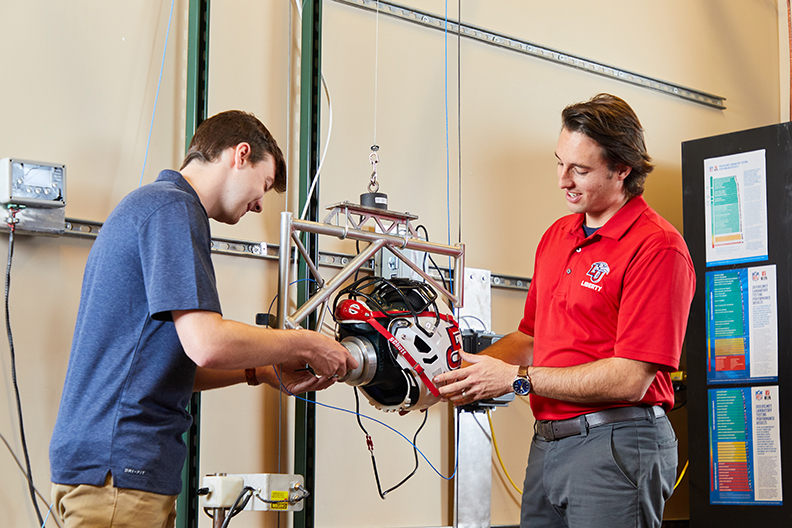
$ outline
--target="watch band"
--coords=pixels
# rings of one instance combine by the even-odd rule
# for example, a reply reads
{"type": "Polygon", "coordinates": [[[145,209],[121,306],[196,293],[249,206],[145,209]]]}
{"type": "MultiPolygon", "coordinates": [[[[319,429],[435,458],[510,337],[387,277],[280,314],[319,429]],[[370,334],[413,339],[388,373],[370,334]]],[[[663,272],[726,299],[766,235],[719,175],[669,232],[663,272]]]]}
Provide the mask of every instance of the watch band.
{"type": "Polygon", "coordinates": [[[244,370],[247,383],[250,386],[256,386],[260,384],[260,382],[256,376],[256,368],[248,368],[244,370]]]}

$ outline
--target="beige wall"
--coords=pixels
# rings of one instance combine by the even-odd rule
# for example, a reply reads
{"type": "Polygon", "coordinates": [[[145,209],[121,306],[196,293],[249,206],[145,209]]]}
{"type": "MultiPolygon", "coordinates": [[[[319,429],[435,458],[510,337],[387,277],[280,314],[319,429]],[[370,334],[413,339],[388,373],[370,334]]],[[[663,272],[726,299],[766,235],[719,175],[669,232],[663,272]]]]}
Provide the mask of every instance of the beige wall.
{"type": "MultiPolygon", "coordinates": [[[[460,215],[468,265],[510,275],[531,276],[535,245],[544,229],[567,210],[555,182],[554,150],[562,107],[605,90],[624,97],[641,117],[657,167],[647,184],[647,201],[681,229],[680,143],[685,140],[771,124],[788,118],[786,56],[785,3],[772,0],[742,1],[675,0],[661,3],[623,0],[537,2],[465,0],[462,4],[462,21],[623,68],[726,97],[727,110],[720,111],[467,40],[461,41],[461,214],[459,208],[457,117],[457,41],[449,35],[450,233],[446,216],[446,162],[443,34],[380,15],[378,54],[375,58],[375,15],[330,1],[324,2],[323,65],[333,104],[333,131],[321,186],[320,205],[355,199],[365,190],[371,170],[367,160],[374,133],[374,66],[378,71],[376,142],[380,145],[379,181],[393,209],[416,213],[435,241],[458,241],[460,215]]],[[[171,2],[4,2],[0,6],[4,27],[0,40],[6,72],[0,88],[0,155],[63,162],[68,166],[68,217],[103,221],[121,198],[139,184],[171,2]]],[[[67,238],[17,237],[10,303],[26,429],[36,485],[48,495],[48,446],[64,378],[82,274],[91,242],[67,238]]],[[[289,40],[289,19],[297,29],[296,14],[287,0],[212,2],[209,113],[233,107],[254,111],[295,155],[299,91],[288,80],[299,81],[296,36],[289,40]]],[[[437,526],[451,524],[451,488],[422,462],[416,478],[382,502],[376,495],[365,441],[352,416],[323,408],[317,411],[318,443],[317,523],[319,527],[391,526],[437,526]]],[[[237,387],[204,395],[202,472],[277,472],[277,394],[237,387]]],[[[183,148],[187,0],[176,1],[144,183],[154,179],[159,168],[179,166],[183,148]]],[[[251,322],[255,313],[266,310],[276,290],[274,263],[218,255],[215,260],[226,317],[251,322]]],[[[532,419],[527,404],[519,401],[493,415],[496,433],[509,473],[521,485],[532,419]]],[[[6,451],[0,448],[0,471],[4,476],[0,504],[9,527],[36,524],[23,478],[6,451]]],[[[293,194],[267,197],[264,214],[244,219],[239,226],[213,226],[215,235],[277,243],[279,211],[296,200],[293,194]]],[[[451,413],[446,406],[434,406],[418,445],[445,476],[453,472],[451,413]]],[[[384,486],[396,482],[411,469],[412,451],[404,440],[378,425],[366,424],[375,441],[384,486]]],[[[7,345],[0,345],[0,431],[21,456],[7,345]]],[[[493,293],[493,325],[496,332],[512,332],[520,318],[522,294],[497,289],[493,293]]],[[[493,524],[514,524],[518,518],[518,500],[496,467],[493,471],[493,524]]],[[[386,416],[367,407],[366,411],[411,437],[419,418],[386,416]]],[[[341,385],[321,395],[320,400],[349,409],[353,404],[351,389],[341,385]]],[[[245,513],[233,521],[235,526],[276,526],[275,517],[245,513]]],[[[442,15],[445,2],[412,0],[415,7],[442,15]]],[[[323,248],[352,252],[351,244],[323,240],[323,248]]],[[[684,517],[685,504],[672,504],[668,512],[684,517]]],[[[458,3],[449,2],[450,16],[456,17],[458,3]]],[[[288,446],[288,422],[281,433],[288,446]]]]}

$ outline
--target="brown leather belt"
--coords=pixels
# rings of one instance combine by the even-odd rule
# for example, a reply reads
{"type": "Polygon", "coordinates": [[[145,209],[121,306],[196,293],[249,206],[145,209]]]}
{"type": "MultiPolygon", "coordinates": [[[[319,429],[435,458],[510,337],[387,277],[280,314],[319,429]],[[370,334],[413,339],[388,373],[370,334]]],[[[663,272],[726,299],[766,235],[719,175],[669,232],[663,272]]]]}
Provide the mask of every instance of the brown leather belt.
{"type": "Polygon", "coordinates": [[[546,441],[551,441],[587,433],[589,429],[619,422],[643,420],[653,420],[666,414],[661,406],[634,406],[632,407],[619,407],[582,415],[571,419],[551,421],[547,420],[537,420],[534,427],[537,436],[546,441]]]}

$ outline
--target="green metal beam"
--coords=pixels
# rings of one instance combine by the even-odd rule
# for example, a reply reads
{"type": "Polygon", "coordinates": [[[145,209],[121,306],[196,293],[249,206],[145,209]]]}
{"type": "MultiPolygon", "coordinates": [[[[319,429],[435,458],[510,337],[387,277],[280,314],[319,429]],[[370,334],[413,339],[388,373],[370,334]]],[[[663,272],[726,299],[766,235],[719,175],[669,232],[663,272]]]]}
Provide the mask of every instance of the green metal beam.
{"type": "MultiPolygon", "coordinates": [[[[300,211],[304,208],[305,203],[309,202],[306,219],[318,221],[318,184],[312,197],[306,196],[319,164],[321,81],[321,24],[322,0],[306,0],[303,5],[302,24],[301,68],[300,165],[299,185],[300,211]]],[[[315,486],[315,404],[297,400],[295,423],[295,462],[294,473],[304,475],[306,489],[313,490],[315,486]]],[[[303,511],[294,513],[294,528],[313,528],[315,524],[315,504],[312,494],[305,502],[303,511]]],[[[318,261],[318,235],[304,233],[304,244],[312,260],[318,261]]],[[[310,282],[300,281],[298,291],[298,302],[301,306],[310,296],[310,282]]],[[[299,279],[309,278],[309,270],[303,261],[298,268],[299,279]]],[[[307,393],[306,400],[315,401],[315,393],[307,393]]],[[[307,322],[309,327],[314,326],[316,318],[312,316],[307,322]]]]}
{"type": "MultiPolygon", "coordinates": [[[[190,0],[189,7],[188,57],[187,72],[187,94],[185,140],[185,152],[189,147],[190,142],[198,126],[207,116],[209,17],[209,0],[190,0]]],[[[200,511],[200,503],[197,491],[200,485],[200,415],[201,397],[200,393],[194,393],[187,408],[193,420],[191,428],[183,437],[187,448],[187,455],[182,473],[182,491],[177,500],[177,511],[176,528],[197,528],[200,511]]]]}

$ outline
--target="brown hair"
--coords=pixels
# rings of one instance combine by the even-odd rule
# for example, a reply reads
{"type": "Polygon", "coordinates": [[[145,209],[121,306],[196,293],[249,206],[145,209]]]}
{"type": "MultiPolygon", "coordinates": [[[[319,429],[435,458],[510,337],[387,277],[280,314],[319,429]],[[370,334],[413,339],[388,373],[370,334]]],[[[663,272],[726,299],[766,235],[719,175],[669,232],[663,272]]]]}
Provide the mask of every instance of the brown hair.
{"type": "Polygon", "coordinates": [[[251,146],[251,152],[249,160],[254,164],[264,160],[267,156],[271,156],[275,163],[275,176],[272,188],[280,193],[286,191],[287,179],[286,165],[283,154],[273,136],[263,124],[252,114],[237,110],[232,110],[217,114],[202,122],[197,129],[193,137],[189,149],[181,166],[182,170],[190,163],[194,161],[205,163],[214,162],[227,148],[234,147],[241,143],[246,142],[251,146]]]}
{"type": "Polygon", "coordinates": [[[637,116],[630,106],[622,99],[613,95],[601,93],[586,102],[569,105],[562,112],[563,127],[570,132],[580,132],[596,141],[602,149],[603,158],[607,161],[609,170],[613,171],[622,166],[630,167],[631,171],[624,182],[625,190],[630,197],[641,195],[644,190],[644,184],[647,176],[654,168],[646,151],[643,129],[637,116]]]}

